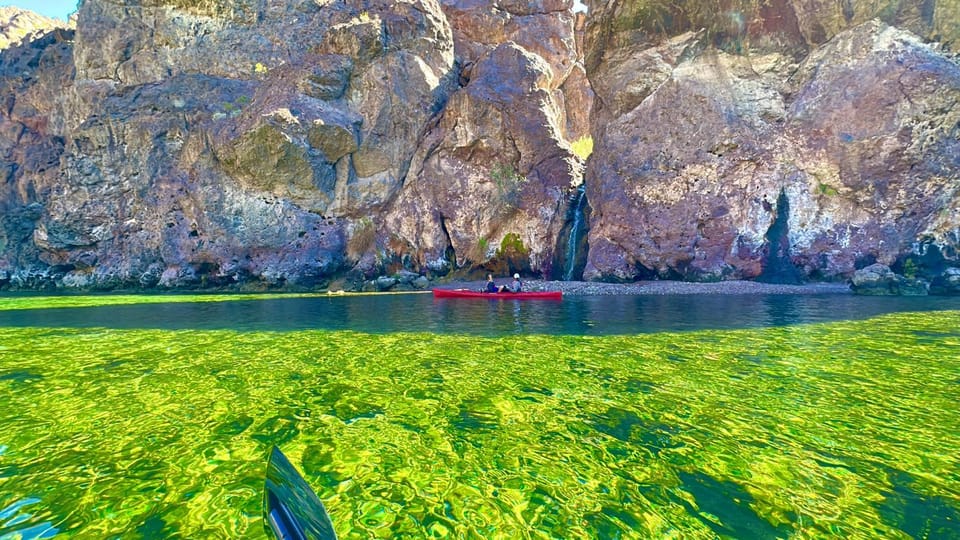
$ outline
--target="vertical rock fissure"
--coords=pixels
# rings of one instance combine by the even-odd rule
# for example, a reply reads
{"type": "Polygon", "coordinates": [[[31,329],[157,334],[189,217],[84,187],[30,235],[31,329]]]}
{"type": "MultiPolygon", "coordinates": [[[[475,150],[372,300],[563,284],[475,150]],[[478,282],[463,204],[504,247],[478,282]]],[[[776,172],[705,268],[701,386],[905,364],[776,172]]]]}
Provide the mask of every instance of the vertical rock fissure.
{"type": "Polygon", "coordinates": [[[766,233],[767,253],[760,276],[758,276],[757,281],[772,283],[797,284],[801,282],[801,276],[799,270],[795,267],[790,258],[789,225],[789,200],[784,189],[780,191],[777,201],[776,208],[776,217],[766,233]]]}
{"type": "Polygon", "coordinates": [[[446,219],[443,214],[439,214],[439,224],[445,241],[447,246],[444,253],[444,257],[450,265],[450,270],[455,270],[458,266],[456,258],[456,251],[453,246],[453,242],[447,226],[446,219]]]}

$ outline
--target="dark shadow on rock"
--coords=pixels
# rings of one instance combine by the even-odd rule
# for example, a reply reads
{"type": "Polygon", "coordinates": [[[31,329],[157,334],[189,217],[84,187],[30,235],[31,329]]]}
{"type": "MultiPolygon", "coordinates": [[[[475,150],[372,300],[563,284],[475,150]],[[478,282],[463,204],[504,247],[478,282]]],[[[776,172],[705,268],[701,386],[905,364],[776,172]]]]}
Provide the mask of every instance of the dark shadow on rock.
{"type": "Polygon", "coordinates": [[[766,233],[767,251],[763,266],[763,270],[756,280],[761,282],[783,284],[799,284],[803,281],[800,271],[795,267],[790,258],[789,227],[788,223],[790,207],[788,198],[784,190],[781,190],[776,206],[776,218],[766,233]]]}

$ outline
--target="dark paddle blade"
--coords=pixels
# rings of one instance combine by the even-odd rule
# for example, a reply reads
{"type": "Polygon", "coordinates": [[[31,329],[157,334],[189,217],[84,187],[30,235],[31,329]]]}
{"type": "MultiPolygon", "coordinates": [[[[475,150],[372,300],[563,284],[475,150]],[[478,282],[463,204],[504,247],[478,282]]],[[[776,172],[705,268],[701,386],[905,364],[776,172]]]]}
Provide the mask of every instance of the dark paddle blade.
{"type": "Polygon", "coordinates": [[[263,503],[264,525],[268,535],[281,540],[336,540],[337,537],[327,511],[318,497],[281,451],[277,447],[273,447],[268,463],[264,490],[263,503]]]}

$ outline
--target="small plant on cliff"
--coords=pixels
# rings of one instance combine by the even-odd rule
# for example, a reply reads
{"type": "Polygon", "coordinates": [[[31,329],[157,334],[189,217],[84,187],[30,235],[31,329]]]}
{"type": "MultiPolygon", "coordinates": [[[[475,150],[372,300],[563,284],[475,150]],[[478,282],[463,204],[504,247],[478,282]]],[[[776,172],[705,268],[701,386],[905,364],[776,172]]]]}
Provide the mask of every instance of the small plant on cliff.
{"type": "Polygon", "coordinates": [[[573,153],[584,161],[592,154],[594,145],[592,136],[586,135],[571,143],[571,150],[573,153]]]}
{"type": "Polygon", "coordinates": [[[363,217],[353,225],[352,233],[347,243],[347,256],[352,259],[357,260],[374,246],[376,235],[376,229],[372,220],[368,217],[363,217]]]}
{"type": "Polygon", "coordinates": [[[822,183],[818,183],[818,189],[820,194],[828,196],[834,196],[838,195],[837,189],[829,185],[822,183]]]}
{"type": "Polygon", "coordinates": [[[478,240],[473,249],[469,255],[470,260],[477,262],[481,262],[486,260],[488,255],[487,255],[489,244],[488,238],[482,237],[478,239],[478,240]]]}
{"type": "Polygon", "coordinates": [[[903,268],[903,276],[908,279],[912,280],[916,278],[918,269],[916,264],[912,258],[908,258],[904,263],[903,268]]]}
{"type": "Polygon", "coordinates": [[[529,250],[525,247],[518,233],[509,233],[502,239],[500,247],[497,252],[497,256],[503,256],[518,255],[525,256],[529,254],[529,250]]]}
{"type": "Polygon", "coordinates": [[[490,169],[490,176],[497,188],[497,202],[505,209],[516,209],[520,201],[520,194],[527,179],[516,171],[512,165],[501,163],[497,163],[490,169]]]}
{"type": "Polygon", "coordinates": [[[529,255],[530,251],[525,247],[518,233],[508,233],[503,239],[499,248],[496,253],[496,259],[505,265],[507,273],[522,272],[529,270],[530,266],[529,255]]]}

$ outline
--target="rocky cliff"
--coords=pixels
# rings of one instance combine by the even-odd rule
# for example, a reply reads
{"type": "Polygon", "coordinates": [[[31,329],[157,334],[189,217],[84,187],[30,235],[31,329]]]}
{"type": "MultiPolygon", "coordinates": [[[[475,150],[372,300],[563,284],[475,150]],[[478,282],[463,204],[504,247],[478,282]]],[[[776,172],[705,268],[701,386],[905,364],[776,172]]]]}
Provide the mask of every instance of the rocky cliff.
{"type": "Polygon", "coordinates": [[[846,278],[874,262],[925,273],[956,265],[960,233],[960,69],[952,51],[960,38],[960,8],[938,0],[738,0],[722,2],[648,0],[593,2],[586,18],[571,13],[573,1],[373,0],[84,0],[73,29],[35,35],[0,54],[0,288],[234,287],[263,288],[357,287],[376,276],[407,271],[435,276],[486,270],[614,281],[667,277],[700,280],[754,278],[777,281],[846,278]],[[585,166],[569,143],[589,133],[595,150],[585,166]]]}
{"type": "Polygon", "coordinates": [[[193,287],[198,286],[317,287],[344,275],[352,282],[401,268],[438,274],[490,263],[498,251],[477,247],[510,244],[521,256],[512,263],[538,273],[552,259],[565,194],[582,180],[582,165],[570,154],[562,87],[579,65],[570,2],[558,0],[537,6],[504,1],[475,7],[472,2],[269,0],[184,2],[179,0],[86,0],[79,9],[76,31],[49,35],[6,49],[0,58],[5,107],[0,111],[0,157],[5,180],[0,197],[0,287],[193,287]],[[482,18],[483,27],[463,21],[482,18]],[[535,33],[549,27],[547,40],[535,33]]]}
{"type": "Polygon", "coordinates": [[[957,44],[960,14],[955,2],[860,1],[670,2],[652,1],[592,2],[586,41],[587,71],[597,96],[592,119],[596,147],[585,178],[592,211],[587,279],[628,280],[658,276],[700,280],[743,278],[795,281],[810,277],[836,279],[874,262],[897,265],[910,258],[930,262],[931,273],[957,261],[960,226],[960,67],[951,51],[957,44]]]}

